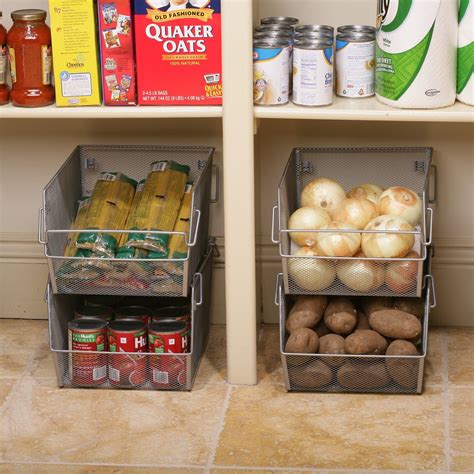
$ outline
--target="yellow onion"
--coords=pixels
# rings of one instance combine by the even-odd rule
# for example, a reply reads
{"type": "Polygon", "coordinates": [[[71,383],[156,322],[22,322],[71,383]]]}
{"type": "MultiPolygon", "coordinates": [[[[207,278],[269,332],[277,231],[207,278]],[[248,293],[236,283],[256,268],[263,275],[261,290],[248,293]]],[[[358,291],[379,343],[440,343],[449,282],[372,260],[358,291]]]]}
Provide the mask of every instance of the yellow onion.
{"type": "Polygon", "coordinates": [[[348,198],[341,202],[341,203],[333,215],[333,220],[336,221],[349,224],[358,229],[364,229],[367,224],[373,219],[379,215],[375,204],[369,200],[364,198],[348,198]]]}
{"type": "Polygon", "coordinates": [[[364,198],[369,200],[378,206],[380,196],[383,192],[383,188],[374,184],[366,183],[358,186],[352,189],[348,194],[348,198],[364,198]]]}
{"type": "MultiPolygon", "coordinates": [[[[387,264],[385,280],[387,287],[396,293],[405,293],[413,289],[416,284],[417,280],[418,271],[420,263],[419,261],[398,261],[387,264]]],[[[414,251],[410,251],[404,258],[418,258],[420,257],[418,253],[414,251]]]]}
{"type": "MultiPolygon", "coordinates": [[[[343,257],[352,256],[359,250],[361,242],[361,233],[326,232],[319,232],[317,238],[317,248],[320,255],[336,257],[335,256],[343,257]]],[[[327,225],[321,229],[328,229],[341,230],[345,229],[350,230],[357,230],[354,226],[344,223],[332,221],[327,225]]]]}
{"type": "MultiPolygon", "coordinates": [[[[330,286],[334,281],[336,277],[336,272],[334,262],[322,259],[304,258],[289,258],[288,263],[288,271],[290,276],[297,285],[301,288],[308,291],[320,291],[330,286]]],[[[318,254],[314,249],[306,247],[302,247],[293,255],[298,256],[318,256],[318,254]]]]}
{"type": "MultiPolygon", "coordinates": [[[[372,291],[378,288],[384,283],[385,277],[384,263],[375,262],[368,260],[342,260],[337,263],[337,275],[340,281],[349,288],[355,291],[362,292],[372,291]]],[[[366,256],[360,251],[354,256],[363,258],[366,256]]]]}
{"type": "MultiPolygon", "coordinates": [[[[320,229],[329,223],[331,219],[328,213],[323,208],[305,206],[307,207],[302,207],[295,211],[290,217],[288,226],[290,230],[293,229],[308,229],[306,230],[320,229]]],[[[317,234],[308,232],[292,232],[290,235],[291,240],[297,245],[301,247],[306,246],[310,247],[315,246],[317,234]]]]}
{"type": "Polygon", "coordinates": [[[382,194],[379,201],[379,213],[382,215],[392,215],[402,217],[413,226],[417,225],[421,222],[422,212],[422,202],[419,196],[413,191],[407,188],[399,187],[392,187],[385,190],[382,194]]]}
{"type": "Polygon", "coordinates": [[[329,178],[316,178],[306,185],[301,196],[301,206],[308,206],[319,207],[326,210],[331,215],[346,197],[346,193],[339,183],[329,178]]]}
{"type": "MultiPolygon", "coordinates": [[[[414,234],[402,234],[384,233],[367,233],[362,235],[362,252],[369,258],[402,258],[412,249],[415,239],[414,234]]],[[[413,231],[413,227],[404,219],[400,217],[388,215],[381,215],[372,220],[366,227],[365,230],[387,231],[413,231]]]]}

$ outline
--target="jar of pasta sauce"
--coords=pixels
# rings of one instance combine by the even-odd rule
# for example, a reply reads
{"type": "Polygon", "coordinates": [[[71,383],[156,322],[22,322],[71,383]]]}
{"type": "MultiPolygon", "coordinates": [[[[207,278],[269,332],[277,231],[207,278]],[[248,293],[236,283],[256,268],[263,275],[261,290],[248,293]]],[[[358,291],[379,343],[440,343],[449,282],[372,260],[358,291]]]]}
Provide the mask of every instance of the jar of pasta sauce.
{"type": "MultiPolygon", "coordinates": [[[[9,89],[7,83],[7,64],[8,60],[7,47],[7,33],[5,28],[0,24],[0,105],[3,105],[9,102],[9,95],[10,97],[9,89]]],[[[0,22],[2,17],[2,13],[0,10],[0,22]]]]}
{"type": "Polygon", "coordinates": [[[12,81],[11,100],[13,105],[23,107],[38,107],[50,105],[54,102],[54,89],[52,85],[52,64],[51,35],[49,27],[45,23],[46,11],[37,9],[15,10],[11,15],[14,23],[7,35],[7,42],[9,50],[10,66],[12,81]]]}

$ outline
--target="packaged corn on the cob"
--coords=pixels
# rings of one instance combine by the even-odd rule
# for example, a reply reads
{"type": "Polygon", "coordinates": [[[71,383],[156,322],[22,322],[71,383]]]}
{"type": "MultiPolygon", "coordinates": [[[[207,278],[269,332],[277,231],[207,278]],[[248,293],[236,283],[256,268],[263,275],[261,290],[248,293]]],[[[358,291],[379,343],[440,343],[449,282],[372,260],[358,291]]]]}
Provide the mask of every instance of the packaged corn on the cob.
{"type": "MultiPolygon", "coordinates": [[[[71,226],[71,230],[83,229],[86,223],[87,215],[90,203],[90,198],[84,198],[78,201],[78,208],[75,219],[71,226]]],[[[76,242],[79,234],[72,232],[68,234],[66,243],[65,247],[64,256],[69,257],[75,256],[77,250],[76,246],[76,242]]]]}
{"type": "MultiPolygon", "coordinates": [[[[124,228],[128,216],[135,192],[137,182],[120,173],[103,172],[99,176],[93,190],[86,221],[85,229],[97,230],[104,229],[118,230],[124,228]]],[[[98,257],[114,258],[118,240],[121,234],[93,232],[85,232],[80,234],[75,245],[80,249],[90,250],[98,257]]]]}
{"type": "MultiPolygon", "coordinates": [[[[134,217],[137,231],[155,230],[160,231],[172,231],[176,221],[190,170],[188,166],[171,161],[152,162],[151,170],[147,177],[140,201],[134,217]]],[[[129,234],[128,247],[140,248],[160,253],[164,258],[167,254],[167,248],[170,234],[152,234],[144,232],[129,234]]]]}

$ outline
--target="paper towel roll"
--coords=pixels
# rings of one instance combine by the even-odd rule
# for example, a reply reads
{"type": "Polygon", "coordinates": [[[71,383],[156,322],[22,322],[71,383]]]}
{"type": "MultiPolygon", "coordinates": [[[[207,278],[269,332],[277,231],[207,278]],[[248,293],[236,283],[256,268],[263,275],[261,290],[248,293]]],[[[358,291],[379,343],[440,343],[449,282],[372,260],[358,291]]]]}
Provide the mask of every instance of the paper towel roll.
{"type": "Polygon", "coordinates": [[[456,97],[456,76],[457,34],[458,24],[457,20],[458,0],[379,0],[377,23],[376,52],[376,76],[375,91],[379,100],[387,104],[402,108],[437,108],[452,105],[456,97]]]}
{"type": "Polygon", "coordinates": [[[461,0],[459,7],[459,21],[458,44],[457,86],[457,99],[469,105],[474,105],[474,0],[461,0]]]}

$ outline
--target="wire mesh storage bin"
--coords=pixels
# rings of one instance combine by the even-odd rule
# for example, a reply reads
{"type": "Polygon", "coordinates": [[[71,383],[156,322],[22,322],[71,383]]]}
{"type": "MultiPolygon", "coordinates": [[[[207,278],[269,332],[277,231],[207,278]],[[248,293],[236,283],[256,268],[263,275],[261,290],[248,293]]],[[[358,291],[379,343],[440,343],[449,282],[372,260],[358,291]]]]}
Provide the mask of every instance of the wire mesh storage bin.
{"type": "Polygon", "coordinates": [[[50,284],[47,290],[47,302],[48,306],[50,347],[53,354],[58,385],[62,387],[76,388],[80,387],[97,388],[123,388],[145,390],[163,390],[182,391],[191,390],[206,343],[209,331],[214,245],[210,245],[198,272],[193,275],[190,300],[191,310],[191,345],[190,352],[185,354],[170,354],[110,352],[76,351],[69,350],[68,333],[68,322],[74,319],[75,309],[82,299],[76,295],[53,294],[50,284]],[[88,357],[87,363],[93,364],[100,376],[100,380],[104,379],[103,383],[97,384],[90,380],[86,383],[74,377],[75,363],[81,362],[81,358],[88,357]],[[126,363],[135,364],[127,380],[111,381],[111,369],[126,363]]]}
{"type": "Polygon", "coordinates": [[[276,303],[279,307],[280,337],[280,348],[286,391],[333,392],[412,393],[422,393],[424,365],[427,350],[428,324],[430,309],[436,307],[436,301],[433,276],[425,275],[424,296],[424,314],[422,320],[422,333],[418,356],[362,355],[317,354],[289,353],[285,351],[288,334],[285,328],[285,323],[291,308],[293,296],[285,294],[281,273],[277,279],[276,298],[276,303]]]}
{"type": "MultiPolygon", "coordinates": [[[[44,246],[49,268],[52,289],[54,293],[103,295],[168,296],[187,296],[193,275],[207,246],[212,183],[214,166],[212,162],[214,147],[176,146],[124,146],[82,145],[77,147],[43,191],[43,204],[39,217],[39,240],[44,246]],[[189,235],[183,232],[146,231],[147,234],[181,235],[185,240],[188,251],[186,258],[141,259],[64,257],[64,252],[71,226],[75,218],[79,199],[90,196],[99,173],[119,171],[138,181],[145,178],[149,172],[151,163],[163,160],[173,160],[190,167],[189,179],[193,181],[193,186],[189,235]]],[[[114,234],[129,234],[135,231],[121,229],[113,230],[114,234]]],[[[72,233],[79,234],[88,230],[76,228],[72,233]]],[[[216,201],[218,186],[218,177],[216,172],[216,201]]]]}
{"type": "Polygon", "coordinates": [[[428,148],[297,148],[292,151],[278,188],[278,204],[273,208],[272,231],[272,241],[278,245],[282,259],[284,287],[287,294],[365,295],[382,296],[421,296],[423,284],[423,262],[427,256],[427,248],[431,244],[433,212],[429,205],[429,178],[432,150],[428,148]],[[301,194],[305,186],[316,177],[330,178],[340,183],[346,192],[364,183],[373,183],[384,188],[399,186],[413,190],[422,200],[422,222],[411,231],[336,230],[340,234],[413,234],[415,243],[413,249],[420,257],[400,258],[370,258],[360,257],[294,256],[298,248],[290,239],[290,232],[305,232],[313,234],[334,233],[334,230],[289,230],[289,219],[292,213],[301,207],[301,194]],[[407,281],[400,289],[395,286],[389,287],[385,282],[388,272],[398,272],[398,277],[407,281]],[[378,276],[378,283],[364,285],[361,279],[368,264],[378,276]],[[355,283],[348,283],[348,264],[354,278],[355,283]]]}

